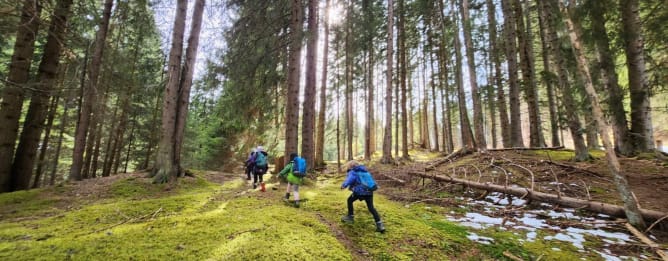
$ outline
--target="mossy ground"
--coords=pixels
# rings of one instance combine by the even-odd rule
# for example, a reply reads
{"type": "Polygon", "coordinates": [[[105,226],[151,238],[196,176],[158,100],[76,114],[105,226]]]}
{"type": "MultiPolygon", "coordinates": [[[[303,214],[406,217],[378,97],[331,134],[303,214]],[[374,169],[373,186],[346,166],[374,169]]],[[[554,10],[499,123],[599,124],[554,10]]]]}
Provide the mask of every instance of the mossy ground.
{"type": "MultiPolygon", "coordinates": [[[[407,204],[392,200],[384,195],[383,188],[374,196],[374,202],[387,228],[386,234],[375,232],[375,223],[362,201],[355,202],[355,223],[346,225],[339,220],[346,212],[345,202],[350,192],[339,188],[344,174],[315,175],[300,189],[302,200],[300,209],[283,201],[285,186],[267,174],[267,192],[253,190],[241,174],[228,174],[216,172],[195,172],[196,177],[180,178],[177,184],[155,185],[141,173],[118,175],[105,186],[79,184],[0,194],[0,260],[294,260],[510,260],[506,253],[527,260],[533,259],[550,260],[601,259],[598,255],[580,252],[563,242],[536,240],[532,242],[525,241],[524,232],[503,230],[497,228],[475,229],[464,227],[445,219],[445,214],[468,211],[460,206],[440,206],[421,203],[407,204]],[[487,245],[466,238],[472,233],[491,238],[495,243],[487,245]]],[[[444,190],[438,197],[453,197],[444,190]]],[[[471,164],[468,160],[458,164],[471,164]]],[[[422,156],[428,159],[436,155],[422,156]]]]}

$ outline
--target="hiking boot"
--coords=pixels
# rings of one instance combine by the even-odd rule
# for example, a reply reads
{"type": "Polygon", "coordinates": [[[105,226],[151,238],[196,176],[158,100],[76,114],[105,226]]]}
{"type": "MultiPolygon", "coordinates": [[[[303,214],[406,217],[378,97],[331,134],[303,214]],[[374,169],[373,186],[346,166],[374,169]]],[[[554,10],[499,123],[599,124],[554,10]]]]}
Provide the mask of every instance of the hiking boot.
{"type": "Polygon", "coordinates": [[[384,233],[385,231],[385,227],[382,221],[378,221],[380,222],[376,222],[376,228],[377,226],[376,230],[377,232],[384,233]]]}
{"type": "Polygon", "coordinates": [[[256,189],[257,185],[256,183],[253,183],[253,189],[256,189]]]}
{"type": "Polygon", "coordinates": [[[288,200],[290,195],[291,194],[287,193],[285,195],[285,200],[288,200]]]}
{"type": "Polygon", "coordinates": [[[346,215],[341,218],[341,221],[345,223],[353,223],[354,221],[354,216],[350,215],[346,215]]]}
{"type": "Polygon", "coordinates": [[[300,207],[300,203],[299,200],[295,200],[294,205],[297,209],[298,208],[300,207]]]}

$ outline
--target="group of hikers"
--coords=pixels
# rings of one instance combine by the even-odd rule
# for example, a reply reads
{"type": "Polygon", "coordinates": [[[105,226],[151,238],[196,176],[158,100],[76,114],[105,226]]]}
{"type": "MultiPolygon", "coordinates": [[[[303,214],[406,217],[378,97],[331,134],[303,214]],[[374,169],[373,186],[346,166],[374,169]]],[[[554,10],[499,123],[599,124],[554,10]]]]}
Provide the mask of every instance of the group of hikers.
{"type": "MultiPolygon", "coordinates": [[[[358,200],[365,202],[369,211],[373,216],[376,226],[376,232],[385,233],[385,227],[373,203],[373,192],[378,188],[366,167],[355,160],[350,160],[342,166],[347,172],[346,178],[342,184],[340,189],[349,189],[352,193],[347,200],[347,207],[348,213],[341,218],[342,222],[347,223],[354,223],[354,212],[353,203],[358,200]]],[[[306,175],[306,161],[296,153],[289,154],[289,162],[278,174],[279,178],[287,183],[284,201],[289,202],[291,190],[294,196],[294,207],[300,208],[299,186],[303,184],[303,180],[306,175]]],[[[245,163],[245,172],[247,180],[251,180],[251,173],[253,176],[253,190],[260,186],[261,191],[265,192],[265,186],[262,176],[268,171],[268,164],[267,162],[268,154],[261,145],[256,147],[258,148],[253,149],[245,163]]]]}

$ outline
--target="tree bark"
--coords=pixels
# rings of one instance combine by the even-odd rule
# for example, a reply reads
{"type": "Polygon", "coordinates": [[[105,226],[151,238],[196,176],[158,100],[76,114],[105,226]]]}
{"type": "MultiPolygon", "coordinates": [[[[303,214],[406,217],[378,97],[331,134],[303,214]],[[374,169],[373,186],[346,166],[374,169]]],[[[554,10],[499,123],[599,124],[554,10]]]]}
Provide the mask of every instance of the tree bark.
{"type": "Polygon", "coordinates": [[[392,75],[393,63],[392,59],[393,53],[393,0],[388,0],[387,30],[387,34],[386,73],[386,86],[385,109],[385,123],[383,143],[383,154],[381,159],[381,163],[388,164],[392,162],[393,160],[391,152],[392,138],[391,128],[392,124],[392,75]]]}
{"type": "Polygon", "coordinates": [[[515,23],[516,19],[512,7],[511,0],[502,0],[502,8],[504,16],[504,25],[505,47],[508,71],[510,114],[510,145],[513,147],[524,147],[523,143],[520,112],[520,89],[518,76],[517,59],[516,25],[515,23]]]}
{"type": "Polygon", "coordinates": [[[31,188],[39,188],[42,177],[44,166],[46,163],[46,155],[47,149],[50,145],[50,137],[51,131],[56,114],[60,97],[60,95],[55,95],[57,96],[52,97],[48,112],[47,121],[45,128],[44,139],[43,137],[42,143],[39,149],[39,154],[37,163],[37,167],[35,171],[35,177],[32,184],[31,188]]]}
{"type": "MultiPolygon", "coordinates": [[[[69,105],[71,98],[70,96],[64,103],[64,108],[59,128],[59,135],[56,147],[53,158],[53,165],[51,169],[49,180],[49,185],[52,186],[55,184],[55,180],[59,162],[59,159],[62,147],[64,137],[65,129],[68,123],[68,112],[70,107],[69,105]]],[[[86,69],[85,70],[86,59],[84,59],[84,67],[81,73],[84,74],[86,69]]]]}
{"type": "MultiPolygon", "coordinates": [[[[541,45],[541,53],[543,61],[543,67],[542,78],[546,88],[546,95],[548,99],[549,114],[551,130],[551,146],[561,146],[559,138],[559,134],[558,113],[557,109],[556,96],[553,83],[555,82],[553,76],[552,67],[549,56],[549,45],[547,27],[549,23],[541,11],[539,11],[539,21],[541,45]]],[[[536,0],[538,5],[541,5],[540,0],[536,0]]]]}
{"type": "Polygon", "coordinates": [[[398,5],[399,5],[398,10],[399,15],[397,27],[398,35],[398,44],[399,60],[398,58],[399,78],[400,83],[399,85],[401,96],[396,98],[400,98],[400,111],[398,107],[396,112],[400,112],[401,121],[396,123],[400,125],[401,133],[397,132],[396,135],[401,137],[401,148],[402,154],[401,158],[406,160],[409,159],[408,150],[408,142],[407,109],[406,105],[407,101],[407,77],[406,42],[405,21],[406,20],[404,0],[399,0],[398,5]]]}
{"type": "Polygon", "coordinates": [[[10,62],[8,75],[5,86],[0,91],[0,117],[3,126],[0,130],[0,193],[10,191],[12,186],[11,181],[11,175],[12,163],[16,142],[18,135],[19,120],[23,106],[25,91],[25,85],[28,81],[30,68],[32,61],[34,50],[35,40],[37,35],[40,22],[41,5],[39,0],[24,0],[21,12],[21,16],[17,30],[12,57],[10,62]]]}
{"type": "Polygon", "coordinates": [[[297,152],[299,115],[299,96],[300,70],[301,66],[300,62],[301,56],[301,43],[303,26],[302,17],[303,8],[302,1],[296,0],[291,0],[291,11],[289,55],[288,73],[287,82],[287,93],[285,111],[285,122],[286,126],[285,139],[285,159],[286,165],[289,160],[289,154],[297,152]]]}
{"type": "MultiPolygon", "coordinates": [[[[462,142],[462,148],[469,150],[475,150],[477,147],[474,138],[469,119],[468,112],[466,105],[466,98],[463,80],[463,71],[461,48],[461,44],[459,36],[454,37],[455,59],[455,77],[458,93],[458,100],[460,116],[460,127],[462,142]]],[[[459,27],[457,22],[454,22],[455,26],[455,31],[459,33],[459,27]]],[[[455,1],[453,0],[452,5],[453,11],[455,8],[455,1]]]]}
{"type": "Polygon", "coordinates": [[[315,159],[314,164],[316,168],[324,165],[324,143],[325,129],[327,102],[327,81],[329,46],[329,18],[330,0],[326,0],[324,21],[324,39],[322,68],[321,85],[319,96],[319,106],[315,148],[316,148],[315,155],[315,159]]]}
{"type": "Polygon", "coordinates": [[[57,75],[62,47],[64,42],[63,38],[67,27],[67,23],[70,13],[71,0],[62,0],[57,2],[57,5],[52,17],[47,40],[39,67],[38,74],[37,88],[38,92],[33,93],[32,97],[24,123],[22,131],[12,167],[12,186],[13,190],[19,190],[28,189],[34,168],[36,152],[43,129],[47,111],[49,95],[53,88],[57,75]]]}
{"type": "Polygon", "coordinates": [[[545,146],[544,136],[542,134],[540,113],[535,72],[535,64],[534,60],[532,32],[530,19],[526,19],[525,23],[524,11],[520,0],[513,0],[517,29],[517,33],[519,45],[520,62],[523,81],[522,82],[525,99],[528,105],[528,110],[530,130],[530,147],[537,147],[545,146]]]}
{"type": "Polygon", "coordinates": [[[582,135],[582,129],[580,121],[576,112],[573,108],[576,108],[573,96],[573,92],[568,79],[568,72],[566,68],[565,59],[564,55],[556,48],[561,45],[556,31],[557,19],[553,14],[556,10],[555,8],[556,2],[555,0],[548,1],[539,1],[539,5],[541,10],[541,16],[545,17],[549,45],[549,49],[556,64],[559,87],[562,91],[562,103],[565,108],[568,124],[575,147],[575,161],[583,161],[589,159],[590,157],[582,135]]]}
{"type": "Polygon", "coordinates": [[[93,105],[96,104],[97,86],[105,45],[107,35],[113,0],[105,0],[103,14],[96,36],[95,46],[90,67],[89,76],[89,80],[84,91],[83,103],[80,111],[79,120],[77,125],[72,159],[72,163],[70,171],[69,179],[78,180],[82,179],[81,173],[83,162],[83,155],[86,144],[87,133],[90,125],[92,109],[93,105]]]}
{"type": "Polygon", "coordinates": [[[468,63],[469,81],[473,104],[473,117],[475,132],[475,142],[478,150],[485,151],[487,147],[484,133],[482,108],[480,94],[478,88],[474,48],[471,35],[472,27],[469,15],[469,0],[461,0],[461,6],[460,13],[461,11],[466,54],[468,63]]]}
{"type": "Polygon", "coordinates": [[[642,26],[640,17],[639,4],[639,0],[620,0],[620,10],[622,18],[622,37],[624,41],[627,70],[628,70],[629,86],[631,101],[631,133],[635,141],[636,150],[641,151],[650,151],[654,149],[653,133],[651,120],[650,97],[650,90],[645,69],[644,46],[644,40],[642,36],[642,26]]]}
{"type": "MultiPolygon", "coordinates": [[[[206,2],[205,0],[196,0],[192,15],[191,26],[188,41],[187,39],[188,46],[186,50],[184,63],[182,67],[179,83],[176,111],[176,121],[174,127],[175,136],[174,145],[174,161],[178,171],[176,175],[181,176],[184,172],[181,166],[181,154],[189,106],[191,88],[194,75],[195,66],[198,50],[200,33],[202,25],[203,13],[206,2]]],[[[120,162],[120,153],[118,161],[120,162]]]]}
{"type": "Polygon", "coordinates": [[[623,91],[619,85],[618,76],[616,72],[614,57],[610,47],[610,41],[606,27],[604,13],[608,11],[603,1],[590,1],[594,6],[590,10],[591,18],[591,29],[594,36],[593,38],[600,63],[601,71],[601,77],[608,95],[607,103],[609,104],[608,109],[612,119],[612,125],[616,150],[622,155],[629,156],[633,154],[633,145],[631,141],[626,114],[623,104],[624,96],[623,91]]]}
{"type": "MultiPolygon", "coordinates": [[[[308,162],[313,163],[315,158],[314,137],[315,113],[316,79],[316,62],[317,52],[318,30],[318,1],[314,0],[308,0],[308,28],[307,39],[306,62],[306,79],[303,106],[302,131],[302,157],[308,162]]],[[[309,170],[314,168],[314,164],[307,164],[309,170]]]]}
{"type": "Polygon", "coordinates": [[[577,60],[578,70],[584,81],[587,94],[592,103],[592,108],[598,130],[606,150],[606,157],[610,171],[617,189],[624,203],[624,211],[630,223],[637,228],[641,229],[645,228],[645,223],[637,202],[630,189],[626,177],[622,172],[609,135],[609,126],[606,120],[599,103],[598,96],[595,90],[589,70],[589,65],[584,53],[578,34],[578,31],[563,3],[559,2],[560,8],[565,18],[565,21],[568,28],[569,38],[571,42],[575,56],[577,60]]]}
{"type": "Polygon", "coordinates": [[[183,42],[187,9],[187,0],[177,0],[177,5],[174,22],[171,47],[169,55],[168,70],[168,79],[163,98],[162,114],[161,135],[156,156],[155,164],[151,174],[154,178],[154,183],[164,183],[173,180],[177,177],[179,169],[176,164],[174,152],[176,136],[175,129],[176,123],[179,92],[178,94],[180,80],[181,64],[183,49],[183,42]]]}

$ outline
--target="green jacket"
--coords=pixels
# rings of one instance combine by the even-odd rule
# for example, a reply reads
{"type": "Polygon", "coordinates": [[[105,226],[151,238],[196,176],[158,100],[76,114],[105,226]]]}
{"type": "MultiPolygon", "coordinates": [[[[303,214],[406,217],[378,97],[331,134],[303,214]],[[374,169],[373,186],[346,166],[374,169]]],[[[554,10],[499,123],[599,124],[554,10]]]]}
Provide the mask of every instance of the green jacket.
{"type": "Polygon", "coordinates": [[[280,177],[286,178],[286,179],[289,183],[297,185],[301,185],[303,183],[303,179],[302,177],[298,177],[293,174],[293,171],[294,161],[290,161],[284,168],[284,169],[280,171],[279,176],[280,177]]]}

